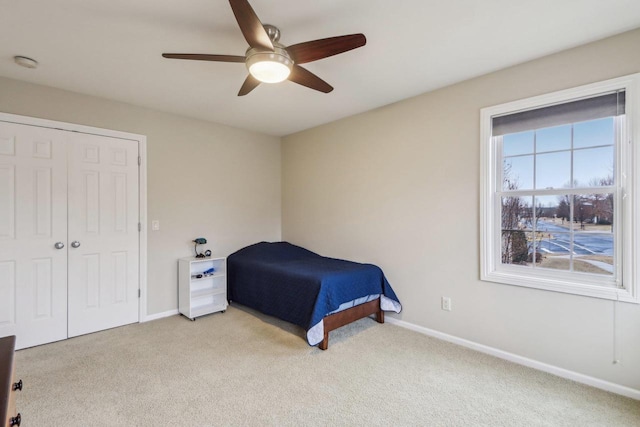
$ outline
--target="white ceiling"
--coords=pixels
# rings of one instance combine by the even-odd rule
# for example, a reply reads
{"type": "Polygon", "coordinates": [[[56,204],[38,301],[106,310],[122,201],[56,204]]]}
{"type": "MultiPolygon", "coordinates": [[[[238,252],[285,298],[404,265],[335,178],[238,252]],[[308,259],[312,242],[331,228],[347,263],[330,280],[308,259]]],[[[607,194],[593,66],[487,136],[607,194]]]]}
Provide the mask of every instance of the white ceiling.
{"type": "Polygon", "coordinates": [[[161,58],[162,52],[203,53],[242,55],[247,47],[227,0],[0,0],[0,76],[12,78],[120,101],[278,136],[285,135],[388,104],[466,79],[635,28],[640,27],[640,0],[331,0],[315,1],[277,0],[249,0],[262,22],[278,26],[282,34],[280,41],[286,45],[327,37],[361,32],[367,36],[367,46],[303,66],[336,88],[328,95],[288,82],[272,85],[263,84],[246,96],[238,98],[237,93],[247,74],[244,64],[173,60],[161,58]],[[24,55],[40,61],[37,69],[20,68],[13,61],[14,55],[24,55]]]}

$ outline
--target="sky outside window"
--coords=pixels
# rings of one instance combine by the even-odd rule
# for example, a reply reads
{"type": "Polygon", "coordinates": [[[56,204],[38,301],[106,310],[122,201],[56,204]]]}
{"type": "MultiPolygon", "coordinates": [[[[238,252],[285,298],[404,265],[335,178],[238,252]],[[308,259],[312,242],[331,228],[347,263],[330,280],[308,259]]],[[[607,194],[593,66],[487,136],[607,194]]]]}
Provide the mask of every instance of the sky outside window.
{"type": "Polygon", "coordinates": [[[612,185],[614,157],[614,118],[610,117],[602,119],[511,134],[503,135],[503,156],[505,164],[505,171],[512,182],[517,182],[517,189],[532,189],[569,188],[573,185],[582,186],[612,185]],[[535,157],[535,183],[534,180],[534,155],[535,157]],[[573,160],[573,179],[571,174],[573,160]]]}

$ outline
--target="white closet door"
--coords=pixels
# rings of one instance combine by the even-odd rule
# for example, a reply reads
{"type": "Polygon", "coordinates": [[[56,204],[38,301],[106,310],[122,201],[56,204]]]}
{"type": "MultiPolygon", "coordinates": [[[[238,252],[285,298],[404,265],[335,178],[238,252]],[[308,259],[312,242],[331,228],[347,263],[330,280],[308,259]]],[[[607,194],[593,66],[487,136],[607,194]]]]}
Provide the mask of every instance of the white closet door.
{"type": "Polygon", "coordinates": [[[139,274],[138,187],[138,143],[134,141],[77,133],[70,136],[69,153],[69,189],[68,198],[69,220],[69,266],[68,333],[70,337],[136,322],[139,318],[138,307],[139,274]]]}
{"type": "Polygon", "coordinates": [[[51,129],[0,122],[0,336],[17,335],[17,348],[23,348],[67,338],[67,179],[66,156],[63,132],[51,129]]]}

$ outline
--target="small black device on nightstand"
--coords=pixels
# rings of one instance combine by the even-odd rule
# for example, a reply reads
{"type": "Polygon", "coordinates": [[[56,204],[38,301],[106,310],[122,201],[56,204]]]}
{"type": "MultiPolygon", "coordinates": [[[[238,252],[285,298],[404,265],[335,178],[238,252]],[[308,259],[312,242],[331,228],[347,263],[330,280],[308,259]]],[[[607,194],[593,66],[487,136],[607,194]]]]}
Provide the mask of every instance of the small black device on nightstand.
{"type": "Polygon", "coordinates": [[[208,241],[204,238],[202,238],[201,237],[193,240],[194,244],[195,243],[194,247],[195,255],[196,258],[203,258],[206,256],[202,253],[198,253],[197,248],[198,245],[201,244],[206,244],[207,242],[208,241]]]}

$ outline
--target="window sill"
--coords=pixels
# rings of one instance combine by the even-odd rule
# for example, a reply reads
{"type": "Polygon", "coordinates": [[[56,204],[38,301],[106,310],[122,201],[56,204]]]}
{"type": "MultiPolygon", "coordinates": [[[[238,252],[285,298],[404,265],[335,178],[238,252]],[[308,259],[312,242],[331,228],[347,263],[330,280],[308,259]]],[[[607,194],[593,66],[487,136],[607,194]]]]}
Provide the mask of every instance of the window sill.
{"type": "Polygon", "coordinates": [[[580,283],[572,281],[533,276],[529,274],[522,274],[511,269],[506,270],[492,271],[481,275],[481,280],[486,281],[550,291],[604,299],[640,304],[640,299],[634,295],[627,289],[608,286],[580,283]]]}

